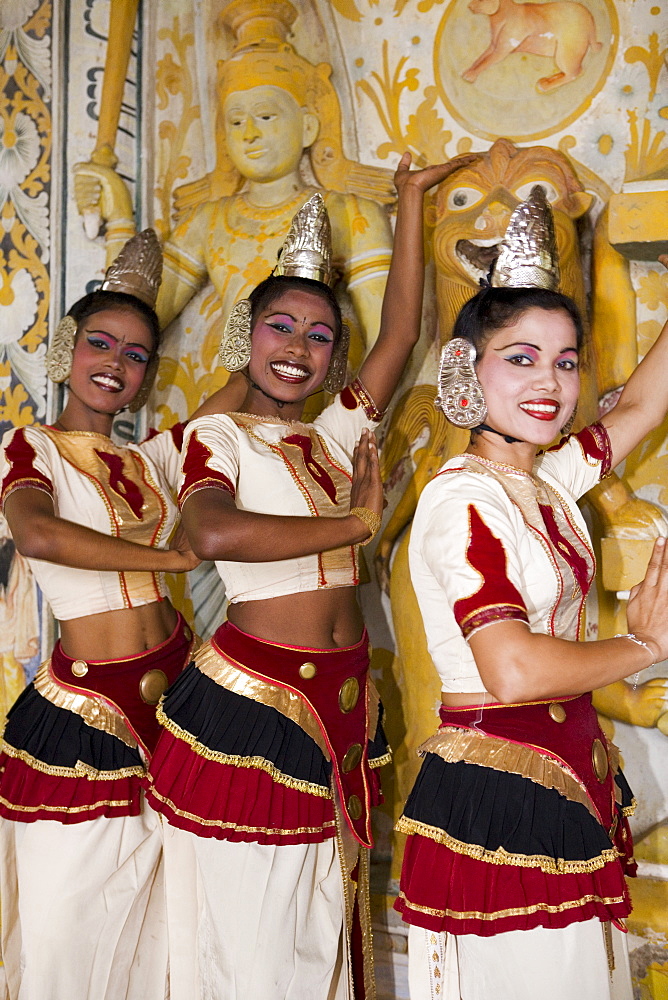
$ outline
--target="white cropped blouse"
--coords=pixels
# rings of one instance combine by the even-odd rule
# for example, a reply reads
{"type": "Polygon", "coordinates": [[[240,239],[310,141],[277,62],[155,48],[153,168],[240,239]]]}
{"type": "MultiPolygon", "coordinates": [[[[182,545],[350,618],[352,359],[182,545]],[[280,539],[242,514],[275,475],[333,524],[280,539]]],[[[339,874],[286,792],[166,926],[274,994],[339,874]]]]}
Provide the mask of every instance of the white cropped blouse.
{"type": "MultiPolygon", "coordinates": [[[[343,390],[311,424],[240,413],[218,414],[200,417],[188,424],[184,437],[179,505],[183,506],[194,491],[207,488],[223,489],[232,496],[238,509],[276,515],[324,517],[343,517],[349,513],[353,450],[363,429],[376,427],[382,416],[358,379],[343,390]]],[[[351,546],[303,557],[267,562],[216,561],[230,603],[266,599],[295,593],[355,585],[359,583],[357,546],[351,546]]]]}
{"type": "MultiPolygon", "coordinates": [[[[51,496],[57,516],[111,536],[159,548],[166,547],[178,516],[174,490],[179,468],[180,425],[153,437],[141,445],[117,446],[105,435],[91,432],[61,431],[53,427],[33,425],[11,430],[4,436],[0,453],[0,503],[4,504],[10,494],[23,488],[39,489],[51,496]]],[[[57,620],[67,620],[107,611],[140,606],[165,598],[166,590],[162,574],[150,572],[123,572],[76,569],[30,558],[31,569],[57,620]]]]}
{"type": "Polygon", "coordinates": [[[610,471],[610,445],[605,427],[595,423],[537,458],[532,474],[470,455],[460,455],[448,461],[425,488],[420,498],[412,529],[409,552],[411,578],[422,615],[429,651],[446,693],[483,692],[484,687],[467,640],[479,629],[507,619],[525,622],[532,631],[572,640],[582,638],[585,602],[596,568],[587,528],[576,501],[610,471]]]}

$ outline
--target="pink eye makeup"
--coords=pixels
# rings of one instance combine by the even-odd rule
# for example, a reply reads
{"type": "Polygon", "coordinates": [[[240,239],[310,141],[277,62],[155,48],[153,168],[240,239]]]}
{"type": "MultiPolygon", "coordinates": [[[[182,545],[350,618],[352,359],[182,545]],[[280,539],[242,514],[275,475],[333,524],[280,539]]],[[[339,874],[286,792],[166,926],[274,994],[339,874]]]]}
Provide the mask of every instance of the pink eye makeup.
{"type": "MultiPolygon", "coordinates": [[[[86,340],[92,347],[107,351],[115,350],[118,346],[118,340],[113,336],[102,331],[87,331],[86,336],[86,340]]],[[[123,345],[123,353],[133,361],[143,364],[148,363],[149,357],[149,353],[142,345],[136,344],[123,345]]]]}

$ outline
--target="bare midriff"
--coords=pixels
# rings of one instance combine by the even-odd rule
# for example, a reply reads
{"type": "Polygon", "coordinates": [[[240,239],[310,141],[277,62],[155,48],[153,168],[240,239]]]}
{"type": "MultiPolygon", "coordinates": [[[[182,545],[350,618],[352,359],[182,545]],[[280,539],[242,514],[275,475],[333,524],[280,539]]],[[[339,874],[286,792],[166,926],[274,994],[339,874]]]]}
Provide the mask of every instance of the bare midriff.
{"type": "Polygon", "coordinates": [[[265,600],[231,604],[227,607],[229,621],[243,631],[265,640],[279,644],[320,649],[333,649],[354,646],[362,637],[363,621],[357,598],[355,586],[329,590],[313,591],[272,598],[265,600]]]}
{"type": "Polygon", "coordinates": [[[90,661],[114,661],[141,654],[165,641],[173,633],[177,620],[176,612],[167,599],[133,608],[114,610],[60,622],[61,642],[63,650],[69,657],[90,661]]]}
{"type": "Polygon", "coordinates": [[[441,691],[441,700],[444,705],[451,707],[458,707],[470,705],[480,705],[486,700],[490,703],[496,700],[492,696],[484,692],[464,693],[454,693],[441,691]]]}

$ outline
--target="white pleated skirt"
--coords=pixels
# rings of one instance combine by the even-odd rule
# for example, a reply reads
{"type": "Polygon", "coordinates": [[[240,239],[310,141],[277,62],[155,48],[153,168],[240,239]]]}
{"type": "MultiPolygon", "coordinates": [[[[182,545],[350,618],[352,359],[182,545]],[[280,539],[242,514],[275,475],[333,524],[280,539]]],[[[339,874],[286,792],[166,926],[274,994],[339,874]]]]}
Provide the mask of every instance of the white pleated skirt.
{"type": "Polygon", "coordinates": [[[165,824],[165,864],[169,935],[171,1000],[312,1000],[350,1000],[344,893],[340,858],[335,838],[316,844],[274,846],[203,838],[165,824]]]}
{"type": "Polygon", "coordinates": [[[538,927],[530,930],[517,930],[490,936],[439,934],[414,925],[409,926],[409,991],[411,1000],[536,1000],[631,1000],[633,996],[625,934],[612,925],[610,940],[614,957],[614,970],[611,974],[605,938],[605,926],[597,919],[574,923],[560,929],[538,927]]]}
{"type": "Polygon", "coordinates": [[[141,816],[101,818],[69,825],[45,819],[26,824],[0,819],[0,891],[3,953],[8,1000],[166,1000],[167,992],[167,940],[162,858],[162,820],[145,804],[141,816]]]}

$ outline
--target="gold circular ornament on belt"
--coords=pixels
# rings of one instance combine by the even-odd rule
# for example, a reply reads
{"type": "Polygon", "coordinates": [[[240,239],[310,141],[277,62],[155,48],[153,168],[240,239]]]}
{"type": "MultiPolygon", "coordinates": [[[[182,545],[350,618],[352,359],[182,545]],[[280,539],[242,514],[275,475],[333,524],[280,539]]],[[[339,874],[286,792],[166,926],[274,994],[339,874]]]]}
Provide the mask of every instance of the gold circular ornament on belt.
{"type": "Polygon", "coordinates": [[[593,741],[592,750],[592,763],[594,772],[599,782],[604,782],[608,774],[609,764],[606,750],[602,742],[598,738],[593,741]]]}
{"type": "Polygon", "coordinates": [[[353,821],[358,820],[362,815],[363,810],[361,801],[357,795],[353,794],[348,798],[347,806],[348,812],[353,821]]]}
{"type": "Polygon", "coordinates": [[[343,772],[348,773],[355,769],[361,761],[363,752],[361,744],[357,743],[353,743],[349,748],[345,754],[342,761],[341,766],[343,772]]]}
{"type": "Polygon", "coordinates": [[[157,705],[162,695],[168,686],[168,679],[166,675],[162,670],[156,669],[151,669],[142,676],[139,682],[139,692],[142,699],[146,704],[153,705],[157,705]]]}
{"type": "Polygon", "coordinates": [[[338,701],[341,712],[346,714],[350,712],[356,707],[359,697],[359,683],[356,677],[349,677],[343,683],[340,689],[338,701]]]}
{"type": "Polygon", "coordinates": [[[312,679],[316,676],[317,672],[317,667],[313,662],[307,661],[301,665],[299,669],[299,673],[302,678],[307,680],[312,679]]]}
{"type": "Polygon", "coordinates": [[[71,667],[71,671],[74,676],[79,677],[84,677],[88,672],[89,668],[87,662],[81,659],[77,659],[72,663],[71,667]]]}
{"type": "Polygon", "coordinates": [[[549,705],[548,712],[552,720],[558,723],[563,723],[566,718],[566,712],[563,706],[559,703],[553,703],[549,705]]]}

